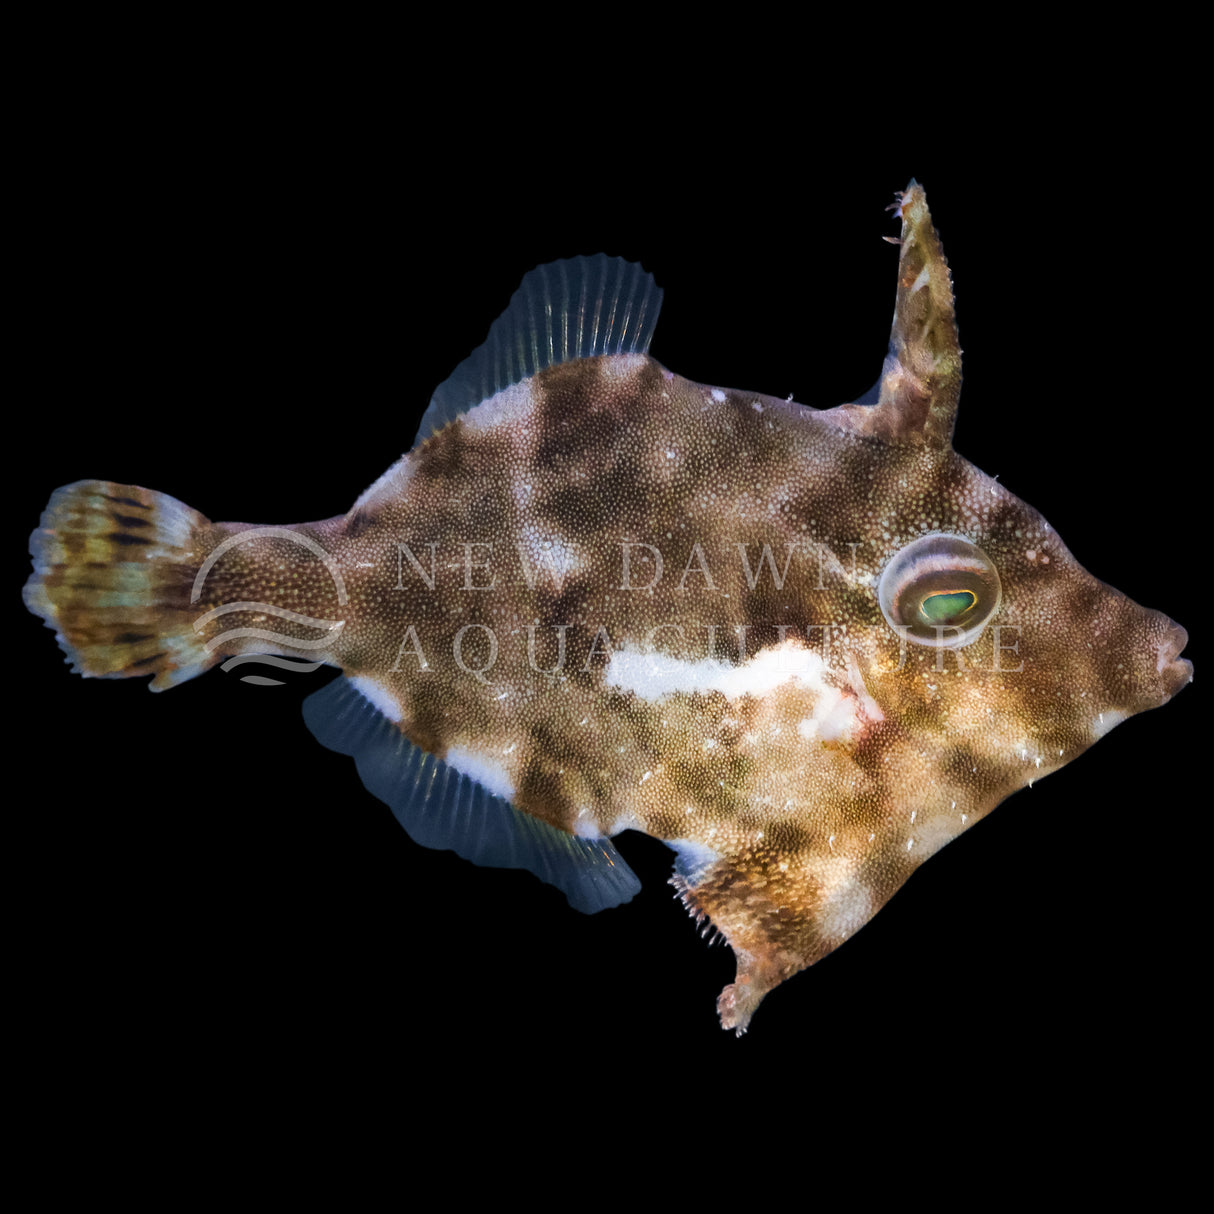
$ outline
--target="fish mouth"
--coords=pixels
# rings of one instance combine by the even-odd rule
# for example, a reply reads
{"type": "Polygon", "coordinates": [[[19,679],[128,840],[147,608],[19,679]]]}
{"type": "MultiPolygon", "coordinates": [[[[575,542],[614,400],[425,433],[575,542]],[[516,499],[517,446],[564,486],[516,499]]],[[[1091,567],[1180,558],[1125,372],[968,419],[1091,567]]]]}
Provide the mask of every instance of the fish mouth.
{"type": "Polygon", "coordinates": [[[1157,652],[1157,671],[1160,676],[1165,700],[1172,697],[1193,679],[1193,662],[1179,656],[1188,643],[1188,633],[1183,627],[1169,620],[1168,626],[1159,644],[1157,652]]]}

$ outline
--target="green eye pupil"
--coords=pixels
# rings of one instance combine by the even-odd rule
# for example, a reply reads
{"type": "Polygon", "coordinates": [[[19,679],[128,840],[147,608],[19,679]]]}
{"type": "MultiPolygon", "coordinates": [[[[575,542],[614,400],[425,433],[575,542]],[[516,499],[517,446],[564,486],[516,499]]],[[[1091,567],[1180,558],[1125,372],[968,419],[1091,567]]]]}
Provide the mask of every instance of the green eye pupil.
{"type": "Polygon", "coordinates": [[[976,601],[976,595],[971,591],[959,590],[960,591],[935,593],[928,596],[922,601],[920,608],[922,615],[927,619],[936,623],[945,623],[963,614],[971,608],[976,601]]]}

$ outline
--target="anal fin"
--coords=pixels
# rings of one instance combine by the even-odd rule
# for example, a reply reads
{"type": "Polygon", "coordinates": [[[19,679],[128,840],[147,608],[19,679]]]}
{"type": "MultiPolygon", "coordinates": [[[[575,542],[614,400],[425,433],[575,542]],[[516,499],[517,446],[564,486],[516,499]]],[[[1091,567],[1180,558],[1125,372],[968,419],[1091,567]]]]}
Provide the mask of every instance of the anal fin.
{"type": "Polygon", "coordinates": [[[522,812],[469,777],[417,746],[344,676],[307,698],[302,709],[308,728],[325,747],[354,757],[361,780],[370,792],[388,804],[411,838],[424,847],[450,850],[484,867],[523,868],[562,891],[573,908],[588,914],[629,901],[640,889],[640,882],[609,838],[580,838],[522,812]]]}

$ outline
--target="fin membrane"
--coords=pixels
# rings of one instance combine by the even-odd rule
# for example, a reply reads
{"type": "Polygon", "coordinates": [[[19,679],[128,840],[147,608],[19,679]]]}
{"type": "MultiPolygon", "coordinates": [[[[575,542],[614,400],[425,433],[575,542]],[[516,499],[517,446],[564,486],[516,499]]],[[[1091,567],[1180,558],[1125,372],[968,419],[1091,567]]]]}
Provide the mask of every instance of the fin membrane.
{"type": "Polygon", "coordinates": [[[588,839],[574,836],[514,808],[509,802],[408,741],[401,731],[343,676],[307,698],[302,709],[310,731],[327,748],[354,757],[362,781],[369,791],[389,805],[410,836],[423,847],[451,850],[480,866],[523,868],[562,891],[573,908],[588,914],[629,901],[641,888],[638,879],[608,838],[588,839]]]}
{"type": "Polygon", "coordinates": [[[189,602],[197,564],[195,536],[209,520],[169,495],[138,487],[99,481],[80,481],[55,490],[29,543],[35,569],[22,592],[26,606],[52,628],[73,669],[86,677],[131,677],[155,675],[150,689],[159,691],[197,675],[220,659],[209,654],[192,627],[199,610],[189,602]]]}
{"type": "Polygon", "coordinates": [[[601,255],[550,262],[527,273],[505,312],[493,324],[485,341],[437,388],[422,419],[416,441],[423,441],[458,416],[508,387],[552,365],[600,355],[647,352],[664,293],[638,264],[601,255]]]}

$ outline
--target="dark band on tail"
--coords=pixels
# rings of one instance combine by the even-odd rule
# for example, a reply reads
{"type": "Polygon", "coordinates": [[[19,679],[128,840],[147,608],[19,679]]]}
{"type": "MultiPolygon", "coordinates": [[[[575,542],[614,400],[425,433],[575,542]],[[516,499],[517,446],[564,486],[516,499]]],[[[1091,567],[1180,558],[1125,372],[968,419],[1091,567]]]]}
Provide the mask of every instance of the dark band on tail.
{"type": "Polygon", "coordinates": [[[35,570],[24,588],[25,604],[54,631],[74,670],[86,677],[130,677],[153,675],[152,690],[161,690],[199,674],[215,662],[192,629],[198,610],[189,600],[201,556],[197,537],[210,520],[168,495],[134,486],[85,480],[55,490],[30,543],[35,570]]]}

